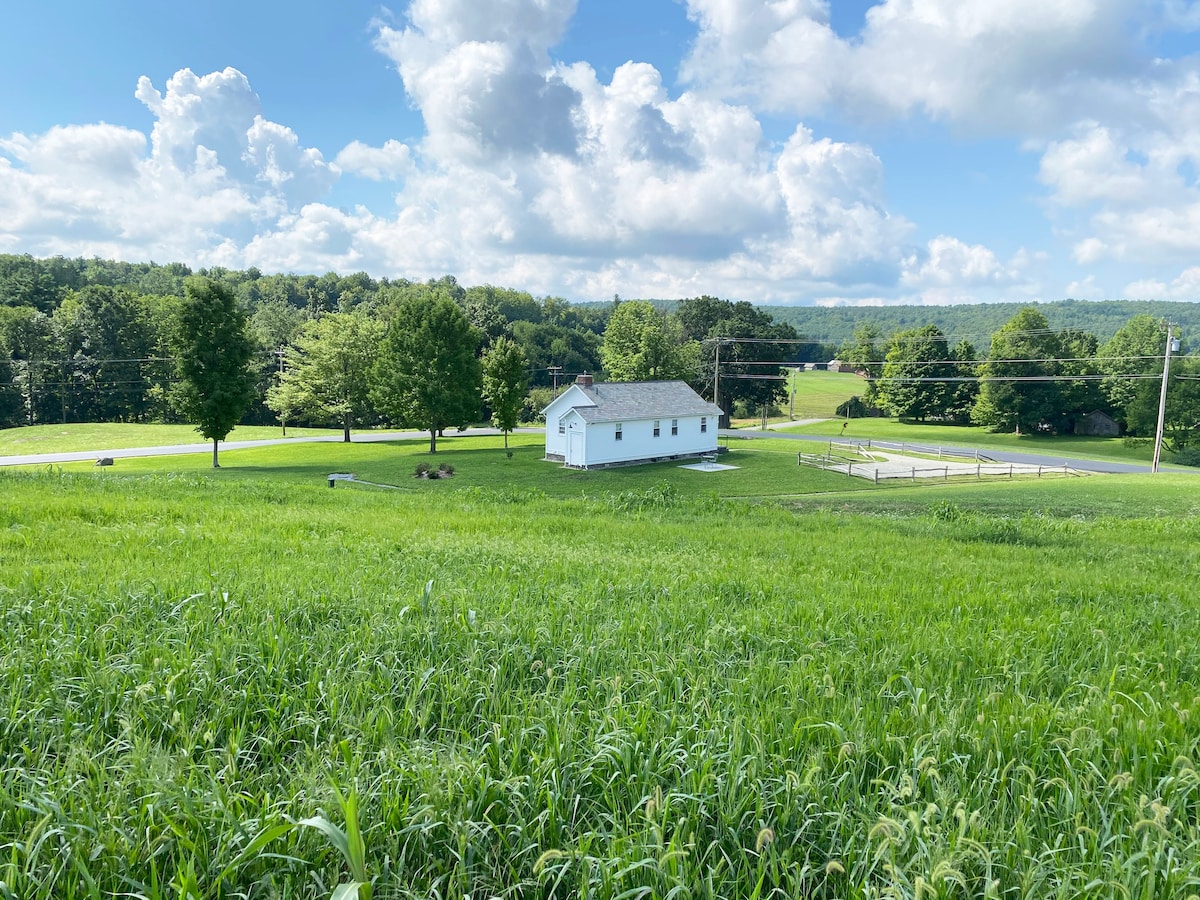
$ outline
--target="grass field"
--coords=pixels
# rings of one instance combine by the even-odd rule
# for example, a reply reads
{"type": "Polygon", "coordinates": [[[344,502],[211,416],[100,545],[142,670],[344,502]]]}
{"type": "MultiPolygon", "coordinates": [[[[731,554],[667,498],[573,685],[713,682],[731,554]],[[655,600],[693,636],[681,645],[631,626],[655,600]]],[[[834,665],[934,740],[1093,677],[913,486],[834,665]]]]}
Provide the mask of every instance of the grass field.
{"type": "MultiPolygon", "coordinates": [[[[119,423],[90,423],[86,424],[47,425],[0,429],[0,456],[98,450],[110,450],[134,447],[155,447],[206,442],[193,426],[119,423]]],[[[239,426],[229,434],[227,441],[278,439],[283,435],[278,426],[239,426]]],[[[339,435],[341,429],[288,428],[288,437],[339,435]]]]}
{"type": "Polygon", "coordinates": [[[329,897],[336,886],[364,880],[377,898],[1187,897],[1200,889],[1200,629],[1200,504],[1192,478],[1139,476],[849,491],[845,476],[798,472],[792,455],[732,446],[739,470],[707,476],[668,466],[574,474],[532,458],[538,447],[521,442],[511,461],[479,439],[452,438],[437,456],[460,473],[442,483],[411,480],[415,445],[301,445],[224,453],[220,472],[187,457],[121,462],[111,470],[0,470],[0,697],[0,897],[329,897]],[[324,486],[323,474],[341,469],[402,483],[404,490],[324,486]],[[720,499],[810,492],[785,499],[720,499]]]}
{"type": "MultiPolygon", "coordinates": [[[[544,437],[538,434],[514,434],[509,437],[512,459],[505,456],[500,437],[449,436],[439,440],[437,455],[428,454],[428,439],[377,443],[342,443],[292,444],[221,452],[221,470],[213,473],[210,455],[202,453],[182,457],[120,459],[106,475],[169,473],[214,474],[220,479],[257,481],[265,477],[312,485],[325,485],[328,473],[349,471],[361,480],[395,486],[402,492],[434,497],[467,489],[492,489],[524,497],[537,493],[553,497],[572,497],[580,494],[654,489],[661,485],[691,494],[736,497],[773,496],[847,489],[845,475],[798,468],[794,441],[721,439],[730,449],[721,462],[739,467],[735,470],[707,473],[680,468],[685,461],[592,471],[569,470],[544,460],[544,437]],[[430,481],[413,478],[417,463],[448,464],[456,470],[451,479],[430,481]]],[[[65,465],[67,471],[91,470],[91,462],[65,465]]],[[[358,486],[346,486],[346,490],[371,490],[358,486]]]]}
{"type": "Polygon", "coordinates": [[[867,383],[855,374],[818,371],[792,373],[785,395],[784,412],[790,410],[792,390],[794,390],[795,418],[819,418],[836,416],[836,408],[853,396],[861,394],[867,383]]]}
{"type": "MultiPolygon", "coordinates": [[[[885,418],[850,419],[843,435],[848,439],[874,439],[934,446],[955,446],[1046,454],[1121,462],[1149,463],[1154,451],[1148,442],[1129,447],[1122,438],[1085,437],[1069,435],[1060,436],[997,434],[982,426],[927,425],[907,423],[885,418]]],[[[842,419],[785,428],[787,432],[836,436],[842,435],[842,419]]]]}
{"type": "MultiPolygon", "coordinates": [[[[778,422],[786,420],[793,409],[792,390],[794,385],[794,419],[829,418],[836,416],[836,408],[853,396],[863,393],[866,383],[861,377],[848,373],[835,373],[822,371],[804,372],[791,372],[783,393],[784,400],[778,405],[784,415],[772,417],[769,421],[778,422]]],[[[734,421],[735,427],[756,425],[758,420],[749,419],[734,421]]]]}

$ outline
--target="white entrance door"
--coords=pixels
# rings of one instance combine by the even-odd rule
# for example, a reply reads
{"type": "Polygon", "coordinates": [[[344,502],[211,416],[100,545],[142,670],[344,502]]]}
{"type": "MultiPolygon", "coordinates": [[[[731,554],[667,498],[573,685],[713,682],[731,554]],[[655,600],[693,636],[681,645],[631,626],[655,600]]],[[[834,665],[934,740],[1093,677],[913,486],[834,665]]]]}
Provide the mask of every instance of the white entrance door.
{"type": "Polygon", "coordinates": [[[585,466],[584,451],[584,441],[582,432],[575,430],[568,431],[568,448],[566,458],[567,464],[573,466],[585,466]]]}

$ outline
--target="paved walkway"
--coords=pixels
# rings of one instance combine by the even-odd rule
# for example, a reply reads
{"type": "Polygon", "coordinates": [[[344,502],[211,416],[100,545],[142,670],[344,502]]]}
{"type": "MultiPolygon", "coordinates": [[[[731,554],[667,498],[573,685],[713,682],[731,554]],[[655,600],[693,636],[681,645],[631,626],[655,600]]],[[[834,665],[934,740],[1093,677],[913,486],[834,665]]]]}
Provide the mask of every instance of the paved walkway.
{"type": "MultiPolygon", "coordinates": [[[[212,442],[147,447],[0,456],[0,466],[48,464],[97,460],[103,456],[114,459],[212,453],[212,442]]],[[[331,435],[221,442],[219,446],[220,451],[298,443],[327,442],[343,443],[342,434],[331,435]]],[[[422,439],[429,440],[429,431],[377,432],[352,432],[352,443],[363,443],[422,439]]],[[[447,437],[462,436],[501,436],[500,430],[488,428],[471,428],[462,432],[450,431],[447,437]]],[[[518,428],[511,433],[541,433],[542,429],[518,428]]]]}

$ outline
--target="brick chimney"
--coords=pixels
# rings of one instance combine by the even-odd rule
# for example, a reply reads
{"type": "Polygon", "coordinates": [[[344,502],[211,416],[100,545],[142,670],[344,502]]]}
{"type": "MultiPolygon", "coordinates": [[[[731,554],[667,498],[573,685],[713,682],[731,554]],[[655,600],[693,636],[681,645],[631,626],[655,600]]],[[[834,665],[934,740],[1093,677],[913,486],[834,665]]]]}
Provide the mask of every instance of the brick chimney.
{"type": "Polygon", "coordinates": [[[590,374],[584,373],[577,376],[575,384],[583,388],[591,388],[593,385],[593,376],[590,374]]]}

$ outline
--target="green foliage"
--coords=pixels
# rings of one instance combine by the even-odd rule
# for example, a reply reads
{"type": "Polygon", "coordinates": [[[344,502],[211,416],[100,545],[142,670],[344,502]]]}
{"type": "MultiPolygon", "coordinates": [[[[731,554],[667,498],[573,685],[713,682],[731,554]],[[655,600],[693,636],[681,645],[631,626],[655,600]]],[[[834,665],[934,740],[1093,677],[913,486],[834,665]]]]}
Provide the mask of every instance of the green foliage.
{"type": "Polygon", "coordinates": [[[349,442],[351,428],[373,416],[372,391],[379,346],[384,330],[380,323],[359,313],[327,314],[306,323],[285,355],[285,367],[278,384],[267,392],[267,403],[285,425],[290,418],[300,414],[317,423],[341,425],[344,441],[349,442]]]}
{"type": "Polygon", "coordinates": [[[957,368],[949,361],[949,349],[944,335],[935,325],[927,325],[921,328],[897,333],[890,340],[876,394],[879,405],[891,415],[921,421],[931,417],[949,418],[953,382],[925,380],[951,378],[957,376],[957,368]]]}
{"type": "Polygon", "coordinates": [[[334,890],[331,900],[371,900],[372,886],[367,870],[365,844],[358,819],[358,797],[355,791],[346,796],[335,790],[335,795],[346,824],[344,831],[323,815],[314,816],[298,821],[299,826],[312,828],[322,833],[337,850],[345,861],[353,880],[339,884],[334,890]]]}
{"type": "MultiPolygon", "coordinates": [[[[1164,420],[1164,446],[1177,454],[1200,440],[1200,357],[1173,357],[1171,363],[1171,377],[1168,383],[1164,420]]],[[[1161,379],[1139,381],[1137,391],[1126,411],[1129,430],[1135,434],[1152,436],[1156,434],[1161,390],[1161,379]]]]}
{"type": "Polygon", "coordinates": [[[716,342],[698,343],[717,337],[760,339],[763,343],[721,343],[719,357],[722,380],[718,400],[728,415],[740,401],[745,408],[756,410],[780,402],[784,392],[785,381],[754,376],[773,376],[779,372],[779,363],[789,360],[806,360],[803,348],[795,345],[770,343],[769,340],[795,340],[799,338],[792,326],[777,324],[769,314],[744,301],[734,303],[709,296],[681,300],[674,314],[681,324],[683,335],[691,344],[694,361],[689,363],[690,374],[686,378],[699,393],[706,394],[711,392],[718,351],[716,342]]]}
{"type": "Polygon", "coordinates": [[[504,432],[504,448],[508,448],[508,435],[518,424],[528,389],[527,360],[519,345],[505,337],[498,337],[484,356],[482,362],[482,397],[491,409],[491,424],[504,432]]]}
{"type": "Polygon", "coordinates": [[[1053,420],[1060,411],[1061,390],[1052,378],[1060,373],[1061,367],[1057,360],[1062,354],[1062,346],[1058,335],[1050,329],[1046,317],[1035,307],[1025,307],[993,335],[988,359],[981,368],[981,375],[984,379],[973,415],[975,421],[1002,431],[1033,432],[1042,424],[1053,420]],[[985,379],[1014,379],[1048,379],[1025,381],[1003,380],[989,381],[985,379]]]}
{"type": "Polygon", "coordinates": [[[6,428],[20,424],[25,420],[25,405],[20,388],[14,363],[7,357],[0,355],[0,428],[6,428]]]}
{"type": "Polygon", "coordinates": [[[460,307],[447,294],[427,293],[401,303],[388,329],[375,375],[375,399],[378,406],[396,425],[420,427],[430,432],[430,453],[436,452],[437,433],[447,427],[464,427],[476,419],[480,412],[481,366],[475,355],[479,337],[460,307]]]}
{"type": "Polygon", "coordinates": [[[71,421],[141,421],[151,418],[163,419],[167,413],[166,396],[176,368],[169,359],[179,301],[138,295],[127,289],[93,285],[68,295],[52,318],[61,347],[60,406],[64,419],[71,421]]]}
{"type": "Polygon", "coordinates": [[[685,379],[693,375],[685,367],[686,358],[681,349],[682,335],[678,323],[660,313],[647,301],[625,301],[618,305],[609,319],[600,352],[605,371],[609,380],[618,382],[685,379]]]}
{"type": "Polygon", "coordinates": [[[522,422],[529,423],[544,422],[543,411],[556,396],[555,390],[550,387],[534,387],[529,390],[524,400],[520,417],[522,422]]]}
{"type": "Polygon", "coordinates": [[[1107,404],[1107,399],[1101,382],[1094,378],[1101,373],[1100,365],[1096,359],[1098,355],[1098,343],[1095,336],[1075,329],[1066,329],[1059,333],[1060,350],[1063,359],[1058,372],[1064,380],[1059,382],[1058,408],[1054,417],[1049,420],[1057,433],[1063,434],[1075,432],[1075,422],[1092,411],[1104,408],[1107,404]]]}
{"type": "Polygon", "coordinates": [[[1130,318],[1098,352],[1104,358],[1099,367],[1109,377],[1103,383],[1109,407],[1123,420],[1127,420],[1125,412],[1137,397],[1140,381],[1127,376],[1161,373],[1166,336],[1158,320],[1146,314],[1139,314],[1130,318]]]}
{"type": "Polygon", "coordinates": [[[856,395],[851,397],[836,408],[836,416],[840,418],[862,418],[868,416],[871,408],[866,404],[860,396],[856,395]]]}
{"type": "Polygon", "coordinates": [[[1193,445],[1185,447],[1172,456],[1171,461],[1178,465],[1193,467],[1200,467],[1200,446],[1193,445]]]}
{"type": "Polygon", "coordinates": [[[528,360],[532,371],[531,384],[540,387],[553,385],[553,376],[550,366],[559,366],[561,384],[563,376],[571,373],[596,372],[601,368],[601,336],[593,331],[546,322],[537,323],[517,320],[512,322],[511,328],[514,340],[520,345],[528,360]]]}
{"type": "Polygon", "coordinates": [[[60,367],[50,360],[61,360],[64,352],[51,318],[43,312],[28,306],[8,307],[0,306],[0,354],[11,360],[9,370],[11,379],[19,394],[24,423],[30,425],[49,420],[54,413],[62,411],[61,394],[63,378],[60,367]]]}
{"type": "Polygon", "coordinates": [[[194,278],[188,281],[180,310],[176,335],[179,374],[181,379],[178,397],[183,414],[196,424],[196,430],[213,442],[213,468],[218,466],[217,445],[238,422],[254,395],[256,378],[251,366],[255,345],[248,333],[246,319],[229,289],[208,279],[194,278]]]}
{"type": "MultiPolygon", "coordinates": [[[[986,340],[1027,304],[1017,302],[952,305],[948,306],[908,305],[869,307],[764,306],[760,308],[779,322],[787,323],[808,336],[836,347],[852,339],[854,329],[866,318],[878,325],[881,334],[890,334],[932,323],[953,339],[986,340]]],[[[1180,324],[1186,334],[1200,334],[1200,306],[1193,302],[1115,300],[1102,301],[1058,300],[1038,303],[1053,328],[1078,330],[1096,335],[1100,341],[1107,341],[1134,316],[1147,315],[1157,322],[1166,319],[1180,324]]]]}

